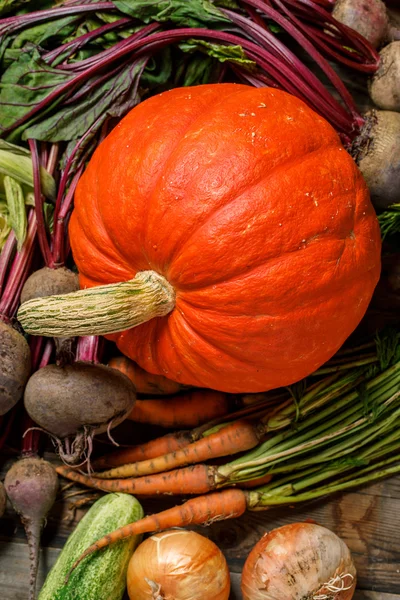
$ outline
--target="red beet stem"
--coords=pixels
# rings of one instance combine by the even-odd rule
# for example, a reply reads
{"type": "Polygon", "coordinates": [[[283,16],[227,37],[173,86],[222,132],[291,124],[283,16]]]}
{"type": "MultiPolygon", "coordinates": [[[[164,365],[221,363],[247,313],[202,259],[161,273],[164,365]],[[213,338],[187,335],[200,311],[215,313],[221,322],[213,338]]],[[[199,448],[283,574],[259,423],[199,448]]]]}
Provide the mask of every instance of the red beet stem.
{"type": "Polygon", "coordinates": [[[100,361],[100,356],[102,348],[101,339],[97,336],[84,336],[79,338],[77,346],[76,357],[76,361],[90,362],[97,365],[100,361]]]}
{"type": "Polygon", "coordinates": [[[37,227],[36,215],[34,210],[30,210],[28,217],[28,226],[26,238],[20,252],[17,253],[12,263],[2,297],[0,303],[0,315],[7,318],[12,318],[18,306],[19,300],[19,293],[29,273],[29,266],[32,259],[37,227]]]}
{"type": "Polygon", "coordinates": [[[36,140],[29,139],[28,142],[30,148],[33,168],[34,194],[35,200],[35,208],[37,223],[38,239],[41,252],[47,266],[51,265],[52,260],[49,243],[47,237],[46,228],[43,211],[43,197],[41,189],[40,174],[40,169],[39,158],[36,140]]]}
{"type": "Polygon", "coordinates": [[[62,55],[64,63],[71,55],[75,53],[84,46],[84,45],[100,36],[133,22],[133,20],[128,17],[125,18],[122,18],[117,21],[99,27],[62,45],[55,49],[44,54],[42,57],[47,63],[53,66],[57,63],[57,58],[62,55]]]}
{"type": "Polygon", "coordinates": [[[32,26],[41,22],[59,17],[90,12],[115,10],[115,6],[113,2],[97,2],[99,3],[85,4],[72,4],[69,6],[55,8],[27,13],[22,15],[18,15],[1,19],[0,26],[0,35],[9,34],[19,30],[27,26],[32,26]]]}
{"type": "Polygon", "coordinates": [[[378,53],[366,39],[357,32],[338,21],[314,0],[273,0],[276,5],[299,30],[308,37],[317,48],[329,57],[333,57],[336,61],[359,71],[373,74],[378,69],[380,58],[378,53]]]}
{"type": "MultiPolygon", "coordinates": [[[[10,264],[17,248],[17,241],[15,235],[13,231],[11,231],[2,250],[0,254],[0,299],[3,291],[3,287],[10,264]]],[[[0,316],[1,319],[1,313],[0,316]]]]}
{"type": "Polygon", "coordinates": [[[69,212],[72,208],[73,197],[76,187],[84,168],[83,164],[76,172],[72,180],[67,193],[59,211],[57,218],[54,224],[54,243],[52,263],[50,266],[59,267],[64,265],[67,252],[66,253],[65,226],[65,222],[69,212]]]}

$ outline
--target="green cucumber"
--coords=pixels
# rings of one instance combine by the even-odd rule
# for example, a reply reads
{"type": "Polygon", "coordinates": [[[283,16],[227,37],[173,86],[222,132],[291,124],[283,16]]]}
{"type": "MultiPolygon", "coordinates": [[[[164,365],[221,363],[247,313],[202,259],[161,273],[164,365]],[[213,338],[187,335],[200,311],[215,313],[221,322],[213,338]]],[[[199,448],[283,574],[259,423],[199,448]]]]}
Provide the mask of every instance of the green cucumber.
{"type": "Polygon", "coordinates": [[[115,543],[107,548],[93,554],[83,561],[73,572],[70,577],[67,585],[65,585],[65,578],[73,564],[87,547],[100,538],[116,529],[129,523],[141,519],[144,515],[141,505],[133,496],[121,493],[111,493],[99,499],[84,516],[68,539],[55,564],[49,573],[37,600],[121,600],[126,587],[126,574],[129,561],[134,550],[141,540],[140,536],[115,543]]]}

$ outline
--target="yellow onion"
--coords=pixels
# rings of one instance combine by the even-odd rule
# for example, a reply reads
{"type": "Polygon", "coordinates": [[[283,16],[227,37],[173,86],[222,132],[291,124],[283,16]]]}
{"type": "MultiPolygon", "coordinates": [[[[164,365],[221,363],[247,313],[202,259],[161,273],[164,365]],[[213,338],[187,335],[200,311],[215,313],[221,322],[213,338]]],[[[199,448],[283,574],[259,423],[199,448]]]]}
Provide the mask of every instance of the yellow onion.
{"type": "Polygon", "coordinates": [[[294,523],[276,529],[264,535],[249,555],[243,568],[241,588],[242,587],[243,600],[297,600],[305,598],[309,600],[350,600],[353,596],[356,585],[356,571],[348,547],[338,536],[324,527],[310,523],[294,523]]]}
{"type": "Polygon", "coordinates": [[[133,555],[128,566],[127,581],[129,600],[228,600],[230,592],[230,580],[228,567],[225,558],[222,553],[212,541],[192,531],[173,529],[153,535],[144,541],[137,549],[133,555]]]}

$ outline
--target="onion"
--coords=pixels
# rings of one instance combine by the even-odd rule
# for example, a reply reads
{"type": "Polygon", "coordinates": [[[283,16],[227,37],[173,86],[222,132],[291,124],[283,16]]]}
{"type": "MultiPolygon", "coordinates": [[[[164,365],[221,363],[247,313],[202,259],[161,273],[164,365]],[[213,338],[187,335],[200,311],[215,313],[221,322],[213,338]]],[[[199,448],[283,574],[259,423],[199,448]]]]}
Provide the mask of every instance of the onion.
{"type": "Polygon", "coordinates": [[[311,523],[294,523],[274,530],[264,535],[249,554],[242,572],[242,588],[243,600],[297,600],[302,597],[311,600],[351,600],[356,586],[356,572],[349,549],[341,539],[328,529],[311,523]]]}
{"type": "Polygon", "coordinates": [[[127,581],[128,594],[131,600],[228,600],[230,592],[230,580],[228,566],[222,553],[212,541],[192,531],[173,529],[156,534],[145,540],[137,549],[133,555],[128,566],[127,581]]]}

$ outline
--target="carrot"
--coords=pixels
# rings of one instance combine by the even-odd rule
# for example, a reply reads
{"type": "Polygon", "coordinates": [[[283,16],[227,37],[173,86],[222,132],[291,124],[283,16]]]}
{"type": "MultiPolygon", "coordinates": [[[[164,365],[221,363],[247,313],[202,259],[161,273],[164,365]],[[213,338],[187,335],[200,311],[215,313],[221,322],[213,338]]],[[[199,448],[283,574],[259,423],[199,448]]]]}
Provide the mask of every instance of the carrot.
{"type": "Polygon", "coordinates": [[[258,487],[258,486],[262,486],[268,483],[272,480],[272,474],[267,474],[251,480],[246,481],[242,481],[236,485],[239,485],[241,489],[250,489],[258,487]]]}
{"type": "Polygon", "coordinates": [[[124,356],[120,356],[111,359],[107,365],[118,370],[125,374],[132,382],[135,386],[137,393],[141,394],[164,395],[169,395],[178,393],[180,391],[189,387],[168,379],[161,375],[157,375],[148,373],[131,360],[124,356]]]}
{"type": "Polygon", "coordinates": [[[108,492],[122,492],[137,495],[144,495],[148,496],[164,494],[174,495],[187,494],[204,494],[214,489],[216,485],[214,473],[217,468],[200,464],[180,469],[166,473],[162,473],[150,476],[136,478],[104,480],[89,476],[81,473],[66,466],[60,466],[56,468],[57,473],[66,478],[91,488],[98,489],[108,492]]]}
{"type": "Polygon", "coordinates": [[[129,524],[114,531],[98,540],[94,544],[90,545],[73,565],[68,575],[67,580],[74,569],[88,556],[101,549],[126,538],[147,533],[165,530],[175,527],[183,527],[189,525],[205,525],[217,521],[241,516],[247,510],[248,494],[238,489],[227,489],[222,491],[188,500],[181,505],[173,507],[154,515],[149,515],[138,521],[129,524]]]}
{"type": "Polygon", "coordinates": [[[228,413],[230,406],[230,396],[224,393],[211,390],[197,390],[182,394],[166,399],[156,399],[138,400],[128,417],[132,421],[151,424],[169,428],[195,427],[228,413]]]}
{"type": "Polygon", "coordinates": [[[118,450],[109,454],[92,461],[92,466],[95,470],[115,467],[132,462],[140,461],[150,459],[173,452],[188,445],[197,439],[194,433],[187,431],[178,431],[180,432],[171,433],[146,443],[118,450]]]}
{"type": "Polygon", "coordinates": [[[181,449],[156,458],[124,465],[95,475],[99,478],[110,479],[130,477],[136,477],[169,471],[190,464],[198,463],[252,449],[257,446],[266,429],[261,425],[253,423],[247,420],[239,420],[231,423],[211,434],[196,441],[181,449]]]}

